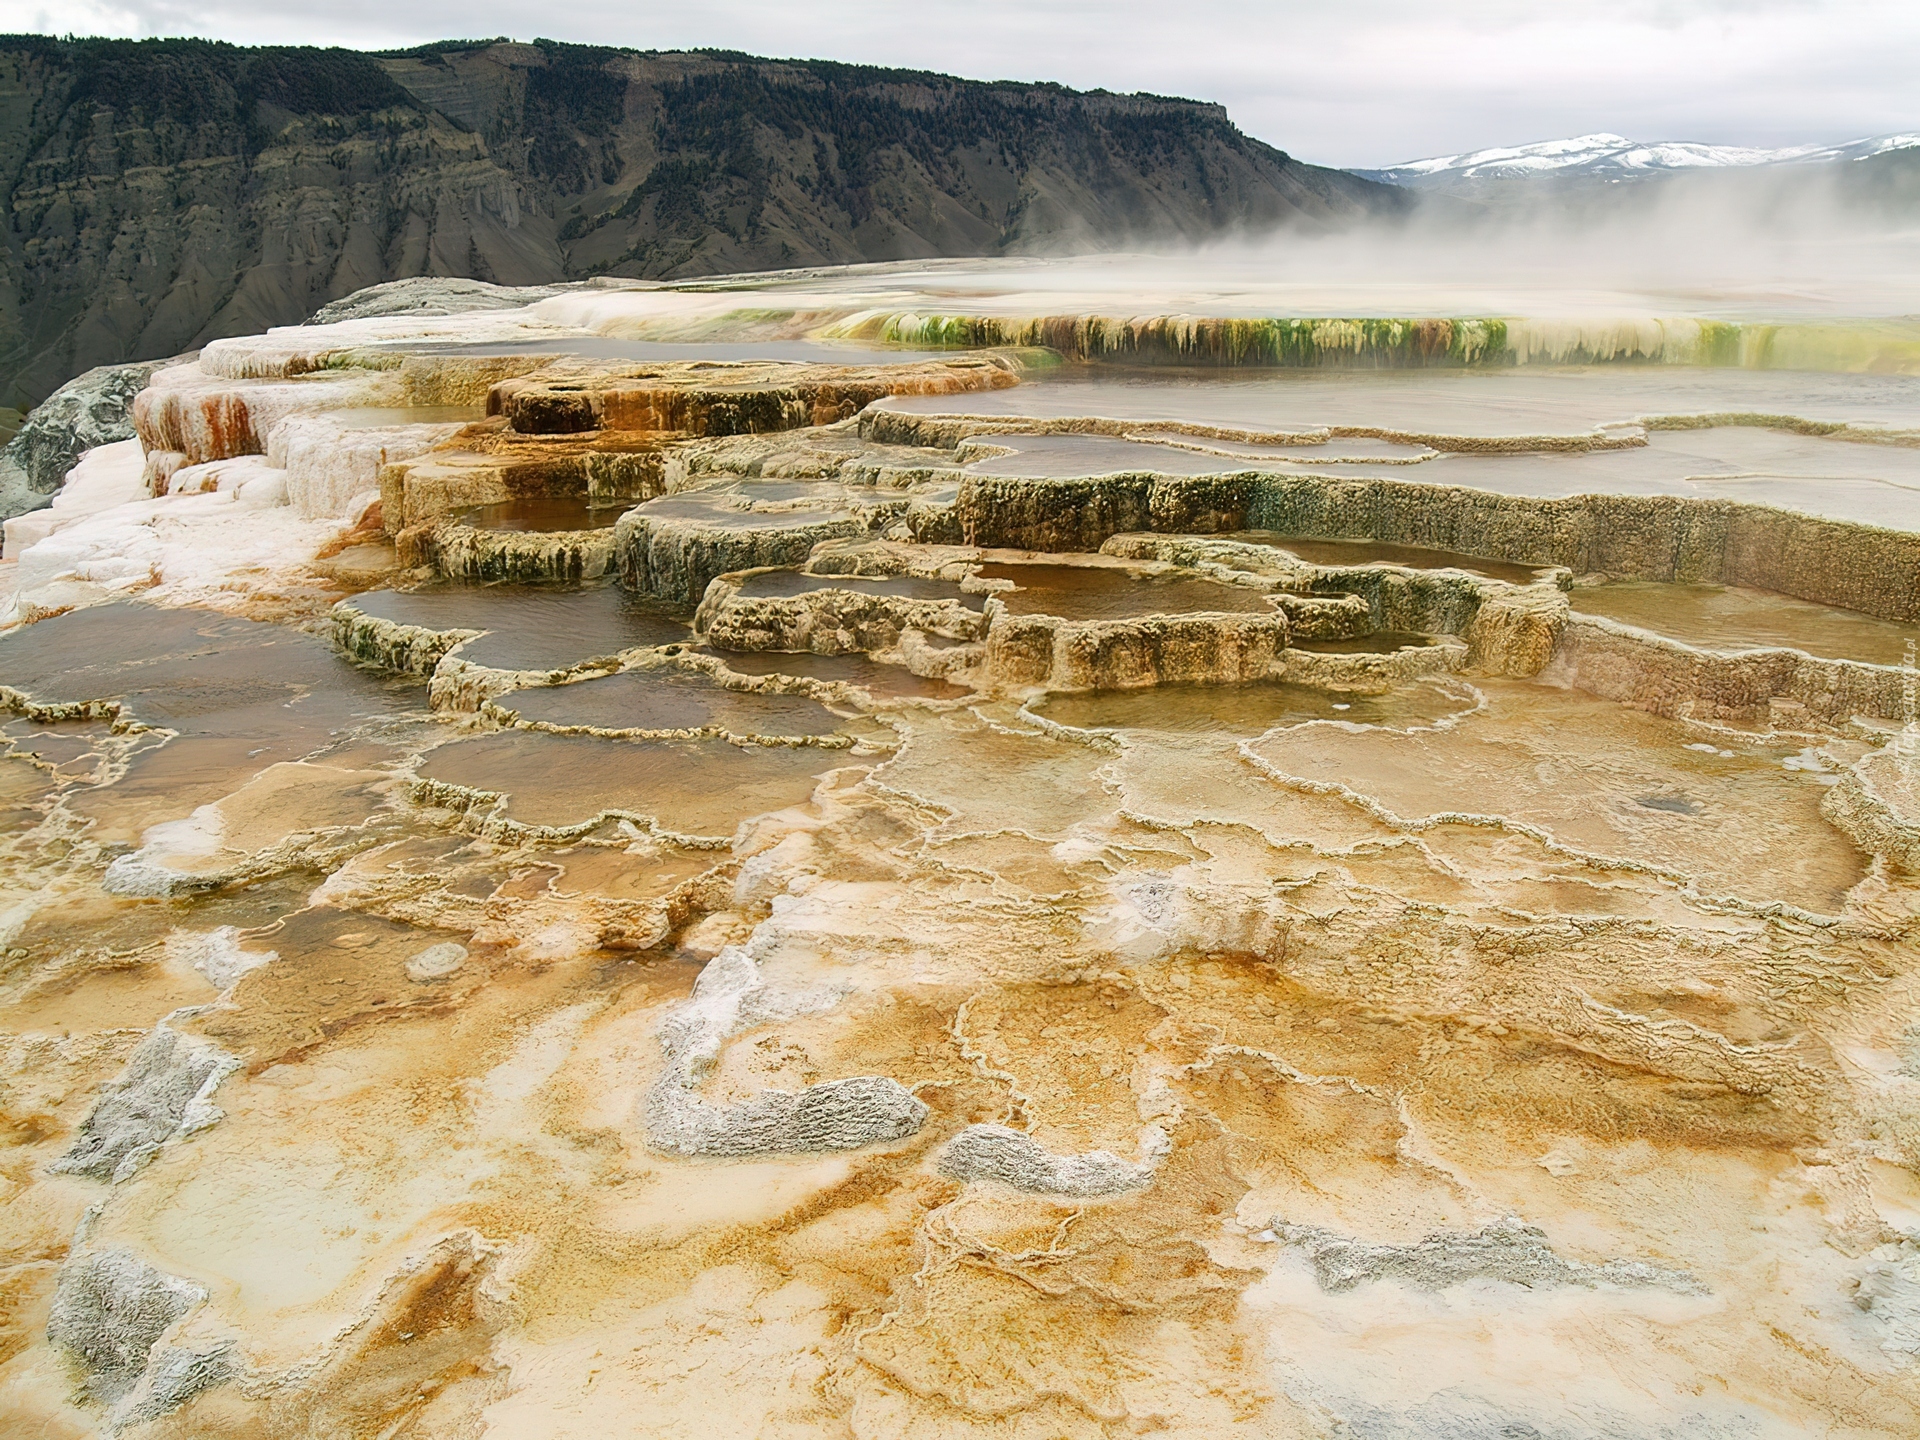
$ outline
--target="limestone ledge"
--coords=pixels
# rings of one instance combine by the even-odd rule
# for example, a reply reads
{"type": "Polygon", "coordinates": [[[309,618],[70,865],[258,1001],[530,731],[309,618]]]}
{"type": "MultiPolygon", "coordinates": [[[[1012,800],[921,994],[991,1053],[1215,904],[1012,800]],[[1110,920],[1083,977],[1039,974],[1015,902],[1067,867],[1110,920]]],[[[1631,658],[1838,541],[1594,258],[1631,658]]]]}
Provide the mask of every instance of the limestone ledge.
{"type": "Polygon", "coordinates": [[[427,542],[421,527],[432,525],[455,511],[522,498],[564,496],[645,501],[668,488],[663,452],[668,437],[612,431],[585,436],[529,437],[515,435],[496,420],[470,426],[453,441],[427,453],[382,466],[379,475],[383,524],[404,551],[427,542]]]}
{"type": "MultiPolygon", "coordinates": [[[[1641,447],[1647,444],[1643,426],[1609,426],[1582,433],[1502,436],[1471,436],[1373,426],[1340,425],[1311,427],[1297,431],[1267,431],[1191,422],[1085,417],[1033,417],[911,413],[875,405],[859,416],[862,436],[879,443],[957,448],[978,437],[997,435],[1085,435],[1173,444],[1183,440],[1210,440],[1249,445],[1310,446],[1338,439],[1372,439],[1452,453],[1507,454],[1536,452],[1581,453],[1641,447]]],[[[1232,454],[1199,446],[1177,445],[1207,453],[1232,454]]],[[[994,453],[983,445],[975,454],[994,453]]]]}
{"type": "Polygon", "coordinates": [[[356,371],[396,375],[414,399],[409,403],[426,405],[482,403],[493,385],[504,379],[545,367],[552,359],[538,354],[481,356],[415,353],[381,344],[316,344],[317,331],[286,330],[211,340],[201,352],[199,369],[204,376],[229,380],[291,380],[313,375],[335,375],[356,371]]]}
{"type": "Polygon", "coordinates": [[[1473,671],[1470,647],[1450,638],[1427,646],[1406,646],[1390,652],[1325,653],[1288,648],[1278,659],[1272,675],[1287,682],[1323,690],[1370,695],[1384,694],[1422,680],[1473,671]]]}
{"type": "Polygon", "coordinates": [[[409,556],[415,563],[429,565],[447,579],[468,583],[503,581],[522,583],[574,582],[606,576],[615,564],[613,528],[542,532],[487,529],[452,520],[407,531],[409,556]]]}
{"type": "Polygon", "coordinates": [[[472,714],[482,712],[493,699],[510,691],[545,687],[614,673],[632,657],[654,654],[653,647],[637,647],[610,655],[584,660],[574,665],[551,670],[523,670],[481,665],[454,651],[442,656],[433,668],[428,681],[428,707],[437,714],[472,714]]]}
{"type": "Polygon", "coordinates": [[[1011,615],[990,601],[995,612],[988,627],[984,673],[992,682],[1012,687],[1038,686],[1050,689],[1113,689],[1180,683],[1233,683],[1262,679],[1274,674],[1290,635],[1286,616],[1233,614],[1146,617],[1103,621],[1069,621],[1045,615],[1011,615]]]}
{"type": "Polygon", "coordinates": [[[956,600],[932,600],[869,593],[827,585],[795,596],[743,596],[741,588],[764,568],[721,575],[711,581],[693,622],[696,636],[721,648],[736,651],[799,651],[830,656],[895,650],[909,629],[967,643],[986,638],[986,616],[956,600]]]}
{"type": "Polygon", "coordinates": [[[804,564],[815,545],[825,541],[865,535],[871,530],[870,517],[850,511],[822,513],[819,521],[775,527],[751,526],[727,527],[716,515],[696,518],[647,514],[635,509],[616,522],[614,542],[622,583],[631,591],[690,606],[700,604],[710,583],[721,574],[767,568],[790,568],[804,564]]]}
{"type": "Polygon", "coordinates": [[[504,727],[621,739],[722,739],[734,744],[835,749],[864,748],[849,734],[772,735],[714,725],[682,727],[606,726],[527,719],[505,698],[524,690],[547,689],[616,674],[665,669],[703,675],[721,689],[744,694],[802,694],[827,704],[845,698],[848,687],[796,677],[740,676],[727,669],[717,657],[687,654],[672,646],[660,651],[633,652],[613,670],[598,664],[544,677],[488,697],[474,707],[481,718],[504,727]]]}
{"type": "Polygon", "coordinates": [[[376,350],[350,350],[326,356],[321,364],[274,363],[239,342],[212,341],[196,362],[157,371],[133,401],[133,427],[146,452],[176,452],[190,465],[266,451],[268,436],[276,423],[295,414],[373,406],[404,409],[482,405],[497,382],[546,364],[542,356],[458,357],[395,354],[376,350]]]}
{"type": "MultiPolygon", "coordinates": [[[[1364,539],[1475,554],[1518,563],[1636,579],[1751,586],[1896,621],[1920,620],[1920,535],[1804,515],[1760,504],[1676,496],[1586,495],[1555,499],[1499,494],[1408,479],[1376,479],[1247,471],[1180,477],[1144,470],[1078,478],[963,475],[950,506],[912,509],[905,520],[918,540],[1065,552],[1098,550],[1109,538],[1130,532],[1207,534],[1249,529],[1327,539],[1364,539]]],[[[923,416],[875,408],[861,416],[862,435],[890,444],[956,444],[970,435],[997,433],[1120,433],[1132,423],[1092,419],[1023,422],[1002,417],[923,416]]],[[[1544,437],[1524,437],[1515,451],[1542,450],[1544,437]]],[[[1449,436],[1405,436],[1436,448],[1449,436]]]]}
{"type": "Polygon", "coordinates": [[[958,480],[959,453],[952,449],[930,446],[897,446],[878,443],[862,437],[858,418],[789,431],[692,438],[674,445],[668,460],[670,491],[686,488],[719,476],[795,479],[834,479],[886,489],[903,489],[935,479],[958,480]]]}
{"type": "Polygon", "coordinates": [[[41,723],[52,723],[91,720],[106,720],[114,734],[138,734],[154,728],[135,717],[130,709],[119,700],[101,699],[67,702],[38,702],[21,690],[0,683],[0,708],[22,718],[41,723]]]}
{"type": "Polygon", "coordinates": [[[515,821],[505,814],[506,793],[415,776],[409,781],[408,799],[418,807],[447,812],[457,828],[487,842],[508,846],[559,846],[586,840],[605,829],[623,822],[656,840],[686,849],[725,850],[732,847],[733,836],[701,836],[677,832],[663,826],[651,815],[616,807],[606,808],[572,825],[558,826],[515,821]]]}
{"type": "Polygon", "coordinates": [[[1782,701],[1805,712],[1797,728],[1836,728],[1856,715],[1896,718],[1904,714],[1904,671],[1899,667],[1815,657],[1791,648],[1757,649],[1724,655],[1602,617],[1577,615],[1565,619],[1542,678],[1665,716],[1727,721],[1769,720],[1782,701]]]}
{"type": "MultiPolygon", "coordinates": [[[[712,655],[688,654],[682,663],[702,668],[727,688],[755,691],[761,693],[803,695],[829,705],[853,705],[867,711],[887,708],[893,699],[856,682],[777,673],[745,675],[731,669],[725,653],[712,655]]],[[[867,652],[884,663],[896,664],[909,674],[926,679],[946,680],[964,685],[971,678],[985,648],[977,643],[936,648],[928,644],[923,631],[905,630],[891,651],[867,652]]],[[[979,697],[969,693],[955,698],[937,699],[917,695],[911,702],[915,707],[937,710],[962,708],[979,697]]]]}
{"type": "Polygon", "coordinates": [[[444,655],[461,643],[485,632],[476,629],[454,628],[439,630],[389,620],[360,611],[350,598],[336,602],[331,612],[333,645],[341,654],[359,663],[402,674],[430,677],[444,655]]]}
{"type": "MultiPolygon", "coordinates": [[[[981,613],[957,604],[868,595],[826,587],[794,597],[746,597],[739,593],[752,572],[715,577],[695,619],[696,633],[725,649],[807,651],[824,655],[895,650],[910,631],[985,644],[979,676],[990,683],[1057,688],[1118,688],[1180,682],[1227,683],[1280,675],[1305,683],[1377,693],[1412,678],[1471,669],[1490,674],[1532,675],[1545,665],[1568,607],[1556,579],[1525,588],[1455,572],[1427,572],[1398,567],[1327,567],[1302,564],[1266,546],[1133,535],[1111,540],[1102,552],[1144,575],[1188,573],[1271,591],[1277,615],[1145,615],[1126,620],[1076,621],[1041,615],[1010,615],[991,595],[981,613]],[[1392,653],[1327,655],[1286,649],[1296,639],[1357,639],[1391,629],[1461,637],[1466,642],[1407,648],[1392,653]]],[[[941,546],[930,556],[881,541],[842,540],[817,547],[807,563],[809,571],[865,576],[916,574],[952,579],[989,591],[1003,584],[967,579],[981,561],[1032,558],[1028,553],[941,546]]],[[[933,667],[915,673],[952,674],[959,656],[933,667]]]]}
{"type": "Polygon", "coordinates": [[[488,394],[488,414],[504,416],[513,429],[524,434],[566,434],[604,429],[670,431],[716,436],[797,429],[849,419],[874,400],[893,395],[946,395],[1006,388],[1018,383],[1015,361],[1006,356],[986,355],[868,367],[770,362],[683,362],[632,364],[564,360],[494,386],[488,394]]]}
{"type": "Polygon", "coordinates": [[[229,380],[206,372],[204,355],[201,364],[159,371],[133,401],[134,430],[145,452],[178,455],[180,465],[193,465],[250,454],[266,454],[268,436],[275,424],[293,415],[320,410],[368,407],[395,407],[405,404],[404,390],[395,376],[370,372],[321,375],[298,381],[229,380]]]}
{"type": "MultiPolygon", "coordinates": [[[[488,632],[480,629],[453,627],[443,629],[407,624],[362,612],[350,598],[336,602],[331,613],[334,648],[358,664],[427,679],[429,707],[437,712],[477,712],[489,699],[511,690],[562,683],[616,671],[637,658],[653,656],[664,647],[636,646],[550,670],[527,670],[485,666],[459,655],[459,646],[488,632]]],[[[670,645],[663,648],[670,653],[679,647],[670,645]]]]}
{"type": "Polygon", "coordinates": [[[1886,749],[1872,753],[1847,770],[1822,799],[1821,814],[1864,850],[1882,856],[1891,867],[1909,874],[1920,873],[1920,752],[1913,748],[1911,736],[1902,736],[1886,749]]]}
{"type": "Polygon", "coordinates": [[[1765,428],[1856,443],[1885,445],[1906,448],[1920,447],[1920,429],[1858,424],[1853,422],[1809,419],[1800,416],[1773,412],[1720,411],[1650,415],[1641,417],[1640,422],[1647,431],[1681,431],[1727,427],[1765,428]]]}
{"type": "Polygon", "coordinates": [[[1454,570],[1426,570],[1397,565],[1327,566],[1300,561],[1270,546],[1204,538],[1125,533],[1103,543],[1101,554],[1181,564],[1218,579],[1265,575],[1279,581],[1275,602],[1288,615],[1294,638],[1314,640],[1356,639],[1386,630],[1458,636],[1469,645],[1468,665],[1478,673],[1522,677],[1534,675],[1548,662],[1569,609],[1565,594],[1572,574],[1563,567],[1550,567],[1533,585],[1519,586],[1454,570]]]}

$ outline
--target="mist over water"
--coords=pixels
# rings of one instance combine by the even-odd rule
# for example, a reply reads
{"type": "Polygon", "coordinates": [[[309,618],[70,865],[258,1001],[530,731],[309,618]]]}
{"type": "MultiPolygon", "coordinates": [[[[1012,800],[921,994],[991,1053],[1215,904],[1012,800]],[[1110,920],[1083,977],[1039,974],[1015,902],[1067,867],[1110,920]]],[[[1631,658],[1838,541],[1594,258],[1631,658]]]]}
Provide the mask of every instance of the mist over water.
{"type": "Polygon", "coordinates": [[[1838,164],[1668,174],[1629,181],[1516,180],[1471,196],[1404,190],[1397,213],[1251,233],[1206,246],[1165,246],[1144,237],[1122,254],[1074,252],[982,260],[905,261],[767,278],[824,295],[907,290],[924,303],[1041,313],[1050,308],[1079,313],[1334,316],[1503,316],[1684,315],[1728,319],[1887,318],[1920,314],[1920,184],[1893,165],[1908,158],[1896,153],[1873,175],[1838,164]]]}

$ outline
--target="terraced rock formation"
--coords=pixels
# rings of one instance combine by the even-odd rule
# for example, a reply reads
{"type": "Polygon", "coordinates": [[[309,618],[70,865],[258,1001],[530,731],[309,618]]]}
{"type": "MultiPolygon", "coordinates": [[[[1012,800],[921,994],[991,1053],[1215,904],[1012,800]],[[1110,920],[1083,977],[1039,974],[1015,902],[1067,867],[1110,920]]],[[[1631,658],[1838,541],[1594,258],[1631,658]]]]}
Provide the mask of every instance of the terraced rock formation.
{"type": "Polygon", "coordinates": [[[493,317],[372,317],[212,346],[141,393],[139,437],[90,451],[23,551],[0,645],[0,1101],[7,1127],[0,1429],[139,1437],[617,1433],[952,1437],[1595,1435],[1907,1437],[1920,1423],[1920,766],[1914,534],[1900,519],[1910,424],[1791,418],[1749,405],[1490,428],[1450,391],[1445,429],[1412,389],[1285,389],[1295,421],[1100,414],[1020,357],[668,361],[484,345],[493,317]],[[1800,509],[1695,482],[1721,456],[1739,486],[1770,466],[1800,509]]]}

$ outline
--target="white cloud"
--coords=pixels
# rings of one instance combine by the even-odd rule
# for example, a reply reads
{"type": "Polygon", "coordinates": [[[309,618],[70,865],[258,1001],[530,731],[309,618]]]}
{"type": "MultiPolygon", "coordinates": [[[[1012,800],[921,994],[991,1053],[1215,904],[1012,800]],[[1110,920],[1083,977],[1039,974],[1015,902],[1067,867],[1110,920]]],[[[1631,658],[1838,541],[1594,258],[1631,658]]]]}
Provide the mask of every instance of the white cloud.
{"type": "Polygon", "coordinates": [[[1053,79],[1076,86],[1180,94],[1224,102],[1244,129],[1305,158],[1333,164],[1380,164],[1431,154],[1608,129],[1640,138],[1779,145],[1920,127],[1920,99],[1911,78],[1920,55],[1920,7],[1904,0],[1566,0],[1547,6],[1531,0],[1232,3],[1228,0],[923,0],[909,7],[894,0],[713,0],[701,5],[637,8],[623,0],[577,0],[551,13],[500,0],[329,0],[298,6],[261,6],[257,0],[0,0],[0,29],[118,34],[198,34],[244,43],[309,43],[384,48],[458,36],[543,33],[558,39],[640,48],[710,47],[940,70],[977,78],[1053,79]]]}

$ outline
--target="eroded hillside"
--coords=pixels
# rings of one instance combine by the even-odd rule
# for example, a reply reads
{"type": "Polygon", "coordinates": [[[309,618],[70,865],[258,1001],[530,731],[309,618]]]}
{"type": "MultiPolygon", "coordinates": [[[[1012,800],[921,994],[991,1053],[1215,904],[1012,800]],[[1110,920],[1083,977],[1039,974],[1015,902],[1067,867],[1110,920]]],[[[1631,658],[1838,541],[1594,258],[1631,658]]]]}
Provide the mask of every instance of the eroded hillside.
{"type": "Polygon", "coordinates": [[[1301,163],[1238,132],[1219,106],[813,62],[771,62],[729,55],[641,53],[543,42],[442,45],[404,54],[235,47],[200,41],[67,41],[17,36],[0,40],[0,164],[8,210],[0,270],[0,404],[24,409],[91,365],[178,353],[208,339],[300,320],[328,301],[385,279],[446,274],[524,286],[604,274],[659,277],[915,257],[977,255],[1208,237],[1295,221],[1319,223],[1401,203],[1389,188],[1301,163]]]}

